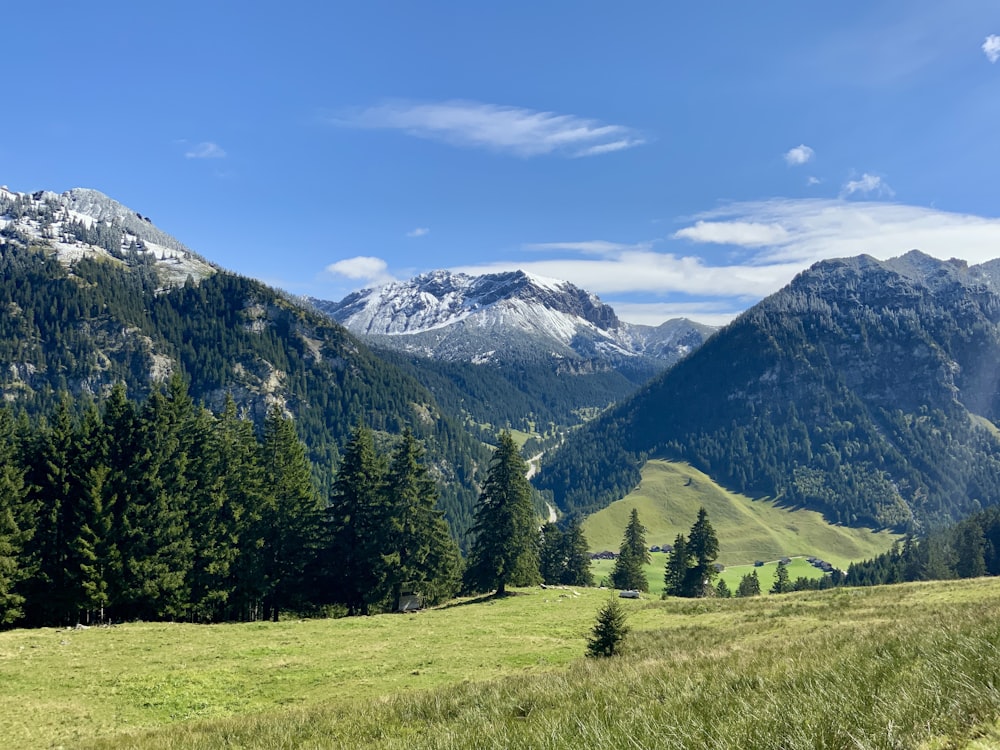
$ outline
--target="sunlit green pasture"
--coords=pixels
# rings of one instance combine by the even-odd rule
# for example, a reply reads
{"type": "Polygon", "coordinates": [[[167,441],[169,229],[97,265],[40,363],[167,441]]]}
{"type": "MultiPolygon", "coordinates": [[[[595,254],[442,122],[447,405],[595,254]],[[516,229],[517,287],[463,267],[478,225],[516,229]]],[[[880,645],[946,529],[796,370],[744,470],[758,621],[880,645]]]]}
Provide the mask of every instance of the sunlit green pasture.
{"type": "Polygon", "coordinates": [[[705,507],[720,542],[719,561],[727,566],[749,564],[755,561],[775,561],[783,557],[816,556],[846,570],[850,562],[871,558],[889,549],[898,536],[889,533],[831,525],[817,512],[784,507],[769,499],[754,499],[725,490],[703,473],[686,464],[652,459],[643,467],[640,485],[627,496],[586,519],[583,528],[591,551],[618,550],[632,509],[637,509],[650,546],[672,544],[678,533],[688,534],[700,507],[705,507]]]}
{"type": "Polygon", "coordinates": [[[0,734],[6,747],[287,748],[579,748],[646,747],[669,748],[990,748],[1000,710],[1000,579],[982,579],[867,589],[845,589],[738,600],[623,600],[632,628],[625,657],[596,661],[584,658],[585,636],[608,591],[540,588],[499,600],[481,600],[413,615],[220,626],[133,624],[107,629],[0,632],[0,734]]]}

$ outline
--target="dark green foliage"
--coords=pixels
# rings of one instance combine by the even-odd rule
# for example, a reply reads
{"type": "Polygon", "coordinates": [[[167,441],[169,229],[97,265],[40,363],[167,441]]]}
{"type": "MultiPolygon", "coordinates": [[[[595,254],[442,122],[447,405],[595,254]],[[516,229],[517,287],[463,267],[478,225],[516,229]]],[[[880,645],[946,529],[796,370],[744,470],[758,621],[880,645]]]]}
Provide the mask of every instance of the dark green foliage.
{"type": "Polygon", "coordinates": [[[610,577],[611,585],[619,589],[648,591],[648,581],[645,575],[644,568],[651,560],[647,547],[645,537],[645,528],[640,522],[637,510],[633,508],[628,525],[626,527],[620,550],[610,577]]]}
{"type": "Polygon", "coordinates": [[[743,576],[738,587],[736,594],[737,597],[744,597],[759,596],[761,592],[760,582],[756,570],[743,576]]]}
{"type": "Polygon", "coordinates": [[[510,433],[505,431],[499,435],[498,445],[483,485],[472,531],[474,538],[470,551],[466,579],[467,589],[483,592],[496,589],[497,595],[504,595],[507,585],[532,585],[540,581],[538,555],[538,525],[531,499],[531,488],[525,476],[527,467],[510,433]]]}
{"type": "Polygon", "coordinates": [[[1000,501],[1000,440],[970,414],[1000,422],[1000,395],[995,374],[1000,355],[1000,296],[984,280],[958,265],[916,256],[914,262],[934,268],[924,281],[908,267],[862,258],[822,262],[718,332],[697,351],[628,399],[570,436],[535,480],[565,512],[594,510],[622,497],[638,483],[638,469],[651,454],[685,460],[737,491],[776,496],[788,504],[818,509],[833,523],[914,530],[953,520],[1000,501]]]}
{"type": "Polygon", "coordinates": [[[775,579],[769,591],[772,594],[780,594],[787,593],[793,590],[793,585],[790,580],[787,566],[783,561],[779,561],[777,565],[775,579]]]}
{"type": "Polygon", "coordinates": [[[711,595],[713,590],[713,581],[718,573],[714,564],[718,554],[718,540],[704,508],[700,508],[697,518],[692,527],[688,539],[681,535],[676,538],[665,568],[664,587],[664,596],[693,597],[701,597],[711,595]]]}
{"type": "Polygon", "coordinates": [[[733,595],[728,585],[724,579],[720,578],[716,586],[716,595],[720,598],[731,598],[733,595]]]}
{"type": "Polygon", "coordinates": [[[629,631],[627,623],[627,615],[618,598],[613,597],[599,610],[596,621],[588,640],[587,655],[591,657],[611,657],[621,652],[623,642],[629,631]]]}
{"type": "Polygon", "coordinates": [[[593,586],[593,578],[590,568],[590,559],[587,542],[578,518],[571,518],[564,529],[553,523],[546,523],[542,528],[542,541],[540,553],[540,572],[544,583],[554,585],[593,586]]]}
{"type": "Polygon", "coordinates": [[[687,596],[687,585],[690,578],[689,573],[691,565],[691,558],[687,546],[687,540],[683,534],[678,534],[674,541],[672,548],[668,556],[665,568],[663,597],[669,596],[682,597],[687,596]]]}
{"type": "Polygon", "coordinates": [[[406,429],[391,457],[383,488],[391,512],[391,521],[382,534],[386,548],[390,555],[389,590],[394,597],[404,585],[418,592],[426,604],[434,604],[452,598],[459,590],[461,563],[459,551],[437,506],[438,490],[424,462],[424,450],[411,431],[406,429]]]}
{"type": "Polygon", "coordinates": [[[479,470],[488,461],[488,451],[437,405],[433,396],[412,377],[377,357],[339,326],[255,281],[220,271],[198,282],[165,288],[149,255],[121,251],[122,263],[82,258],[66,270],[47,248],[0,237],[0,392],[37,416],[54,410],[59,392],[106,394],[119,382],[133,398],[148,399],[165,371],[183,374],[193,400],[221,412],[228,396],[261,430],[271,399],[282,400],[313,465],[312,480],[324,498],[330,491],[331,471],[354,423],[363,422],[373,429],[396,435],[408,426],[425,446],[438,483],[439,503],[456,539],[463,541],[470,525],[479,470]]]}
{"type": "Polygon", "coordinates": [[[0,627],[19,620],[23,613],[24,596],[18,591],[19,585],[28,573],[22,551],[27,535],[25,528],[30,520],[21,516],[25,510],[23,471],[18,464],[15,446],[14,421],[6,409],[0,409],[0,627]]]}

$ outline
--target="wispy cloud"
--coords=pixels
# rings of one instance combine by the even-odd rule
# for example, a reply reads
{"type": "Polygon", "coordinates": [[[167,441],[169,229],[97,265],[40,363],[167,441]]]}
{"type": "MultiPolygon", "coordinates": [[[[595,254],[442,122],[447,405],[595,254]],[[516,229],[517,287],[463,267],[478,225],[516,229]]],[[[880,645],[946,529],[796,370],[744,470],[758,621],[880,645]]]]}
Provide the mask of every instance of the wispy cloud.
{"type": "Polygon", "coordinates": [[[226,152],[217,144],[213,142],[202,142],[185,151],[185,158],[192,159],[220,159],[226,157],[226,152]]]}
{"type": "Polygon", "coordinates": [[[847,197],[855,194],[872,195],[879,197],[891,197],[896,194],[889,185],[879,176],[868,173],[863,173],[860,178],[846,182],[841,191],[841,197],[847,197]]]}
{"type": "Polygon", "coordinates": [[[626,320],[651,323],[682,315],[706,322],[725,322],[760,298],[776,291],[811,264],[825,258],[853,256],[866,253],[882,259],[901,255],[915,247],[930,255],[944,259],[957,255],[974,264],[995,258],[1000,244],[1000,219],[944,212],[926,208],[878,201],[772,199],[767,201],[734,203],[695,216],[669,237],[655,243],[624,243],[602,240],[538,243],[524,246],[533,253],[530,259],[464,266],[452,270],[473,274],[519,269],[548,277],[566,279],[610,302],[626,320]],[[636,295],[655,295],[661,301],[636,303],[636,295]],[[723,252],[706,252],[703,246],[715,246],[723,252]],[[550,257],[536,258],[539,253],[552,252],[550,257]]]}
{"type": "Polygon", "coordinates": [[[526,157],[554,154],[569,157],[590,157],[634,147],[646,142],[635,129],[571,115],[470,101],[450,101],[438,103],[420,103],[394,101],[367,108],[351,110],[331,119],[334,124],[347,127],[400,130],[412,136],[444,142],[458,147],[479,148],[526,157]]]}
{"type": "Polygon", "coordinates": [[[377,257],[367,256],[357,256],[341,260],[326,266],[326,272],[349,279],[362,282],[368,285],[376,286],[393,281],[394,277],[388,272],[388,266],[385,260],[377,257]]]}
{"type": "Polygon", "coordinates": [[[812,148],[804,144],[792,148],[784,154],[784,159],[789,166],[798,166],[803,165],[811,161],[815,153],[812,148]]]}
{"type": "Polygon", "coordinates": [[[410,238],[416,238],[424,236],[430,233],[430,229],[426,227],[418,227],[406,233],[406,236],[410,238]]]}
{"type": "Polygon", "coordinates": [[[996,35],[989,35],[986,38],[981,48],[986,56],[990,63],[996,63],[1000,58],[1000,36],[996,35]]]}
{"type": "Polygon", "coordinates": [[[822,180],[814,176],[809,176],[806,182],[807,186],[812,186],[816,185],[821,184],[822,180]]]}

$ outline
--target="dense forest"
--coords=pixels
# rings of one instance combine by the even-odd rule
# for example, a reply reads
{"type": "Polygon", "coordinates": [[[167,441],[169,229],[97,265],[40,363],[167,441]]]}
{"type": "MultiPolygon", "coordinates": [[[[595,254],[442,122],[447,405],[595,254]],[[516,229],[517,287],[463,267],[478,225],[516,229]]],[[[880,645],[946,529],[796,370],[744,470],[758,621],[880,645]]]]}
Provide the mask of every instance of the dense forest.
{"type": "Polygon", "coordinates": [[[130,398],[146,398],[172,371],[183,375],[193,398],[218,411],[230,396],[260,427],[270,404],[279,403],[295,417],[295,426],[316,469],[312,478],[322,492],[329,492],[329,479],[353,425],[362,422],[380,434],[395,435],[409,427],[425,445],[441,492],[440,503],[458,539],[463,540],[471,522],[478,473],[488,459],[488,451],[411,376],[379,358],[338,325],[256,281],[220,271],[176,286],[165,285],[155,259],[140,247],[125,245],[115,257],[80,257],[67,266],[47,245],[34,243],[12,230],[0,240],[0,393],[35,416],[53,410],[60,392],[105,397],[114,383],[124,383],[130,398]]]}
{"type": "Polygon", "coordinates": [[[330,496],[322,497],[313,486],[311,466],[290,418],[277,406],[270,409],[259,431],[230,398],[218,414],[197,405],[177,374],[162,388],[154,389],[143,404],[127,400],[122,384],[114,387],[107,401],[75,404],[63,393],[49,419],[33,420],[0,408],[0,624],[51,625],[113,620],[168,619],[202,622],[275,618],[283,611],[316,612],[332,606],[353,613],[391,608],[404,581],[431,602],[455,595],[461,575],[459,551],[437,506],[438,488],[423,460],[423,447],[408,430],[383,450],[376,450],[370,429],[355,427],[330,496]]]}
{"type": "Polygon", "coordinates": [[[951,521],[1000,501],[1000,441],[992,425],[1000,421],[1000,392],[996,380],[996,363],[1000,358],[1000,300],[990,284],[961,266],[925,258],[932,269],[924,279],[904,267],[924,260],[912,254],[899,260],[902,270],[869,258],[827,261],[800,275],[789,287],[752,308],[661,377],[569,438],[536,480],[564,511],[591,512],[621,497],[639,482],[639,469],[650,454],[686,460],[736,491],[775,496],[790,505],[819,509],[831,522],[915,531],[951,521]]]}

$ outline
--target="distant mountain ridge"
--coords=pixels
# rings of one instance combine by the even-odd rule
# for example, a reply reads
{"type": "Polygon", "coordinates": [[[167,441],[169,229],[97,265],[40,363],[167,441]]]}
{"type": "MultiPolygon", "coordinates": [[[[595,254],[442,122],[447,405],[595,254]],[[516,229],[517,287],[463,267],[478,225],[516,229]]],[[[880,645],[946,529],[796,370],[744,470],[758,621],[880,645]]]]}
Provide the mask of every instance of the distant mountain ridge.
{"type": "Polygon", "coordinates": [[[635,485],[643,457],[657,455],[686,460],[733,490],[777,496],[784,503],[818,509],[833,523],[916,530],[958,518],[1000,501],[1000,260],[970,267],[962,261],[941,261],[914,250],[886,262],[867,256],[821,261],[797,276],[788,286],[749,309],[676,366],[572,436],[542,469],[537,481],[566,512],[597,509],[624,495],[635,485]]]}
{"type": "Polygon", "coordinates": [[[379,346],[451,361],[508,362],[512,359],[602,361],[612,367],[630,360],[667,366],[699,346],[715,328],[683,319],[670,320],[658,327],[629,324],[620,320],[612,308],[594,295],[569,282],[541,277],[520,270],[475,276],[438,270],[404,281],[356,292],[337,302],[312,299],[311,303],[352,331],[379,346]]]}

